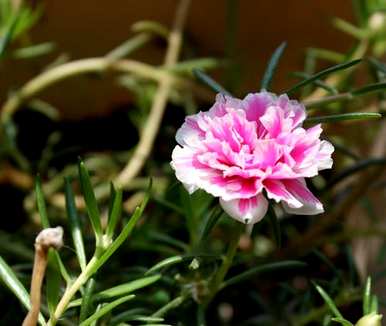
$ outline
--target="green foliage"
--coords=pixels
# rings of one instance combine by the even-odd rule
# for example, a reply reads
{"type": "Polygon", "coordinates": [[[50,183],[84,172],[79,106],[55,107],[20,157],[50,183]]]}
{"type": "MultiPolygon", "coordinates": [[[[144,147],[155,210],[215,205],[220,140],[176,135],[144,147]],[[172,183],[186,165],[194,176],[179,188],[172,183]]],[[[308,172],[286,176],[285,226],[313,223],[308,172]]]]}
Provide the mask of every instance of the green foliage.
{"type": "Polygon", "coordinates": [[[34,25],[37,21],[41,15],[41,9],[35,10],[30,9],[30,8],[22,3],[17,9],[12,0],[1,0],[0,3],[0,59],[4,54],[6,49],[12,41],[24,33],[34,25]]]}
{"type": "Polygon", "coordinates": [[[90,177],[88,172],[85,167],[83,162],[81,160],[79,163],[79,174],[80,182],[88,214],[90,221],[94,231],[97,242],[97,246],[101,244],[97,241],[101,241],[102,230],[99,210],[94,192],[92,188],[90,177]]]}
{"type": "Polygon", "coordinates": [[[351,61],[336,65],[323,70],[298,83],[293,86],[284,92],[290,95],[302,87],[303,87],[317,80],[330,74],[344,70],[349,68],[361,62],[361,59],[356,59],[351,61]]]}
{"type": "Polygon", "coordinates": [[[69,178],[65,178],[65,189],[66,207],[69,225],[70,227],[72,238],[77,256],[79,264],[82,270],[84,270],[86,266],[87,262],[84,246],[82,233],[80,220],[76,208],[74,195],[71,186],[71,182],[69,178]]]}
{"type": "Polygon", "coordinates": [[[278,65],[280,59],[288,43],[284,42],[274,51],[269,61],[265,72],[263,76],[263,78],[261,82],[261,89],[264,89],[269,90],[274,74],[278,65]]]}
{"type": "Polygon", "coordinates": [[[222,95],[233,96],[219,84],[214,80],[206,74],[198,69],[193,69],[193,73],[196,78],[202,83],[207,86],[214,91],[214,92],[224,94],[222,95]]]}
{"type": "Polygon", "coordinates": [[[307,122],[314,123],[331,123],[349,120],[361,120],[374,119],[378,119],[382,117],[382,115],[378,113],[365,113],[359,112],[357,113],[349,113],[334,115],[319,117],[311,117],[306,120],[307,122]]]}
{"type": "Polygon", "coordinates": [[[126,302],[135,298],[135,295],[127,295],[116,300],[103,306],[97,311],[92,315],[80,324],[80,326],[87,326],[91,325],[105,315],[118,306],[126,302]]]}

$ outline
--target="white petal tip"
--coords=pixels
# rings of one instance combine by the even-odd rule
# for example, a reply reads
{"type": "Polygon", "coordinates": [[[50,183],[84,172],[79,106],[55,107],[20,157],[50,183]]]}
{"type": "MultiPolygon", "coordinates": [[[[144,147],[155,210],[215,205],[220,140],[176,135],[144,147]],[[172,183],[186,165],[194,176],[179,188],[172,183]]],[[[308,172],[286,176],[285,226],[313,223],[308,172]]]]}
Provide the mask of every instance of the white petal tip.
{"type": "Polygon", "coordinates": [[[263,195],[260,194],[255,197],[247,199],[236,199],[227,201],[221,198],[220,199],[220,204],[226,213],[231,217],[242,223],[249,225],[254,224],[260,221],[265,215],[267,211],[268,207],[268,202],[263,195]]]}

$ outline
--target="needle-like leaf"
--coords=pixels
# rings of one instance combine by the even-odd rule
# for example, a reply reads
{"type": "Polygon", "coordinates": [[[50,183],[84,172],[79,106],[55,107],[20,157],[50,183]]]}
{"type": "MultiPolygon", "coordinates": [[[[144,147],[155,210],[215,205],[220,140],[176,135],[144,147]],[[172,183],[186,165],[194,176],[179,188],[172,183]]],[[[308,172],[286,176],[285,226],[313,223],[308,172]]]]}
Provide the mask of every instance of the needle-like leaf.
{"type": "Polygon", "coordinates": [[[78,167],[79,169],[79,174],[81,187],[85,202],[88,215],[97,239],[101,238],[102,232],[101,222],[100,219],[100,215],[95,196],[91,183],[89,174],[83,162],[81,160],[78,167]]]}
{"type": "Polygon", "coordinates": [[[366,283],[363,295],[363,315],[366,315],[370,313],[371,311],[371,279],[369,276],[366,281],[366,283]]]}
{"type": "Polygon", "coordinates": [[[71,187],[71,183],[70,179],[66,177],[65,180],[65,193],[67,214],[72,236],[73,241],[79,264],[82,270],[84,270],[87,264],[83,240],[79,218],[76,208],[74,194],[71,187]]]}
{"type": "Polygon", "coordinates": [[[115,229],[121,214],[122,204],[122,191],[121,189],[115,190],[115,189],[112,183],[111,186],[111,206],[110,204],[108,223],[106,233],[107,237],[111,239],[113,237],[115,229]]]}
{"type": "Polygon", "coordinates": [[[225,280],[221,287],[222,288],[244,281],[258,274],[264,273],[276,270],[294,268],[303,268],[307,266],[305,263],[298,261],[294,261],[288,260],[290,261],[285,261],[265,264],[263,265],[252,268],[240,274],[225,280]]]}
{"type": "Polygon", "coordinates": [[[334,72],[335,72],[349,68],[361,62],[361,59],[351,61],[347,62],[333,66],[321,71],[302,81],[296,84],[285,92],[285,93],[290,94],[294,93],[296,91],[300,88],[316,80],[326,76],[334,72]]]}
{"type": "Polygon", "coordinates": [[[110,303],[103,306],[94,314],[81,323],[80,326],[88,326],[90,325],[99,319],[119,305],[131,300],[136,296],[134,295],[129,295],[118,299],[110,303]]]}
{"type": "Polygon", "coordinates": [[[280,223],[275,211],[274,212],[273,204],[271,203],[268,208],[268,213],[267,213],[274,237],[278,248],[282,247],[281,246],[281,232],[280,223]]]}
{"type": "Polygon", "coordinates": [[[45,201],[41,183],[41,180],[39,176],[37,176],[35,182],[35,187],[36,201],[37,207],[40,217],[41,223],[43,228],[47,228],[51,226],[48,219],[45,201]]]}
{"type": "Polygon", "coordinates": [[[335,317],[340,319],[344,319],[342,315],[339,311],[331,297],[325,292],[323,288],[316,284],[314,284],[314,285],[316,289],[322,297],[325,302],[335,317]]]}
{"type": "Polygon", "coordinates": [[[261,89],[269,90],[271,83],[273,78],[280,59],[286,47],[287,43],[283,42],[276,48],[269,61],[266,69],[261,82],[261,89]]]}
{"type": "Polygon", "coordinates": [[[214,92],[223,94],[229,96],[233,96],[219,84],[205,73],[198,69],[193,69],[192,71],[195,77],[201,82],[206,85],[214,91],[214,92]]]}
{"type": "Polygon", "coordinates": [[[344,121],[353,120],[362,120],[377,119],[382,117],[382,115],[378,113],[369,113],[357,112],[355,113],[349,113],[333,115],[318,117],[313,117],[307,118],[306,122],[313,123],[331,123],[344,121]]]}

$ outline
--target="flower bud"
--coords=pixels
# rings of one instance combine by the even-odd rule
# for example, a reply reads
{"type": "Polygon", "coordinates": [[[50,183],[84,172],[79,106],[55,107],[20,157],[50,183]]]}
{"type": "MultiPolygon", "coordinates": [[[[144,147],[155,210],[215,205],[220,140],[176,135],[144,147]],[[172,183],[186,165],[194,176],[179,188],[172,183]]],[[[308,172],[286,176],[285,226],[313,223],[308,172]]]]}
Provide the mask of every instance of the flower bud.
{"type": "Polygon", "coordinates": [[[383,315],[372,313],[364,316],[360,319],[358,321],[355,325],[356,326],[382,326],[381,322],[382,316],[383,315]]]}

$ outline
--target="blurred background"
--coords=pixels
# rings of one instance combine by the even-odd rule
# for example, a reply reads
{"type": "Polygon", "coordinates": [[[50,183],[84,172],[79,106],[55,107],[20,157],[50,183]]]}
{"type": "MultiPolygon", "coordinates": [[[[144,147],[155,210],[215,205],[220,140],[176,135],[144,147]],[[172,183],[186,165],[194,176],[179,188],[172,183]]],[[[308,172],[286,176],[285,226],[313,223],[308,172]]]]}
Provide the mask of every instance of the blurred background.
{"type": "MultiPolygon", "coordinates": [[[[122,251],[98,280],[100,289],[134,279],[154,263],[171,256],[188,252],[193,247],[192,232],[186,224],[189,207],[197,208],[197,218],[204,221],[217,203],[204,193],[189,197],[176,180],[169,163],[175,143],[175,134],[188,114],[207,110],[213,103],[215,92],[198,80],[191,69],[200,68],[239,98],[260,89],[260,82],[272,54],[283,41],[287,45],[274,76],[271,90],[279,94],[296,83],[325,68],[363,57],[361,64],[318,78],[293,95],[307,105],[310,117],[361,112],[385,115],[386,0],[268,0],[192,0],[183,32],[183,40],[178,62],[170,67],[162,67],[179,0],[43,1],[0,0],[0,195],[1,203],[0,234],[0,254],[12,267],[25,285],[29,284],[34,236],[41,227],[35,203],[34,177],[40,174],[47,203],[47,210],[54,223],[65,225],[66,217],[62,176],[72,176],[87,250],[94,245],[77,178],[77,158],[83,158],[90,173],[101,210],[105,215],[108,208],[109,181],[118,181],[133,156],[144,130],[155,129],[149,148],[138,171],[126,182],[122,182],[125,220],[143,199],[149,176],[153,177],[153,191],[151,201],[132,239],[123,246],[122,251]],[[59,82],[53,82],[49,74],[74,64],[84,64],[88,58],[98,58],[107,63],[100,69],[79,73],[59,82]],[[165,75],[177,80],[170,89],[156,124],[148,125],[159,85],[165,75]],[[108,66],[120,60],[124,63],[147,64],[140,67],[147,73],[129,72],[108,66]],[[14,27],[15,8],[23,8],[18,27],[14,27]],[[351,91],[371,85],[355,95],[351,91]],[[343,100],[330,99],[343,94],[343,100]]],[[[252,278],[240,286],[223,291],[209,308],[209,325],[318,325],[327,310],[310,280],[317,280],[339,303],[347,317],[357,321],[361,316],[360,293],[367,275],[372,275],[381,310],[386,308],[385,275],[386,242],[385,201],[386,124],[383,118],[370,121],[347,121],[323,125],[324,136],[335,145],[334,168],[309,181],[309,186],[326,207],[326,214],[316,217],[287,216],[279,209],[283,243],[281,248],[276,245],[270,223],[265,218],[240,244],[240,258],[230,274],[235,275],[256,265],[283,259],[300,259],[312,266],[305,271],[274,272],[262,279],[252,278]]],[[[140,299],[154,311],[188,287],[199,292],[201,284],[216,267],[216,261],[210,261],[196,272],[185,266],[170,268],[170,278],[140,299]]],[[[231,230],[228,219],[222,218],[213,230],[207,250],[224,253],[231,230]]],[[[0,306],[12,308],[5,314],[3,325],[11,325],[13,316],[25,313],[10,292],[0,292],[0,306]]],[[[192,300],[172,316],[172,322],[184,317],[188,322],[196,303],[192,300]]],[[[62,249],[64,260],[70,268],[76,270],[72,247],[62,249]]]]}
{"type": "MultiPolygon", "coordinates": [[[[220,0],[207,1],[193,0],[185,30],[189,50],[194,52],[194,56],[224,58],[230,58],[238,67],[237,85],[240,94],[256,89],[267,62],[274,49],[283,41],[288,41],[288,49],[275,78],[275,88],[280,91],[295,81],[288,77],[289,72],[303,70],[305,50],[309,47],[322,48],[346,52],[353,46],[354,40],[332,26],[332,17],[340,17],[351,22],[354,16],[350,0],[340,0],[310,1],[306,0],[266,1],[243,0],[232,6],[232,1],[220,0]]],[[[107,2],[86,0],[82,1],[69,0],[65,2],[61,1],[44,1],[44,11],[41,18],[29,33],[27,43],[55,42],[55,50],[40,60],[27,61],[3,62],[0,77],[0,100],[3,101],[9,89],[18,87],[40,71],[60,54],[65,54],[67,58],[72,60],[81,58],[102,56],[132,36],[131,28],[134,23],[143,20],[153,20],[170,27],[174,15],[177,2],[173,0],[154,1],[116,0],[107,2]]],[[[102,115],[130,102],[130,96],[127,91],[115,87],[110,81],[102,79],[95,81],[85,78],[77,78],[57,85],[44,92],[44,98],[59,109],[64,118],[75,119],[86,116],[102,115]]],[[[133,58],[155,64],[161,64],[166,43],[151,43],[133,54],[133,58]]],[[[220,70],[214,74],[216,78],[226,78],[220,70]]]]}

